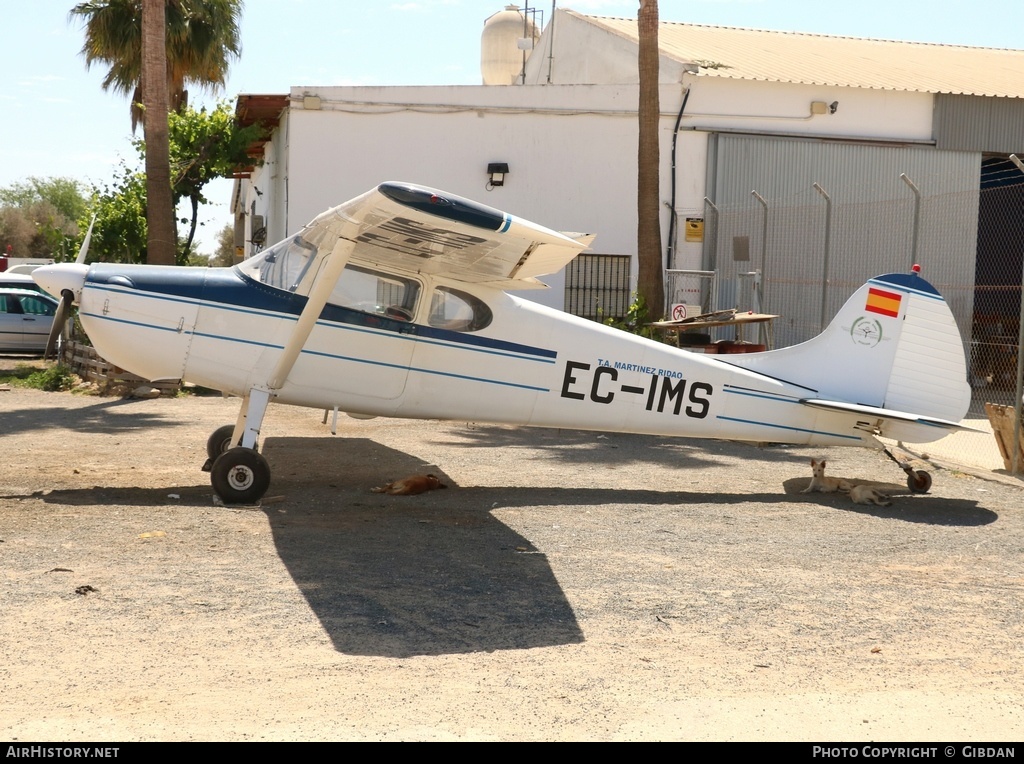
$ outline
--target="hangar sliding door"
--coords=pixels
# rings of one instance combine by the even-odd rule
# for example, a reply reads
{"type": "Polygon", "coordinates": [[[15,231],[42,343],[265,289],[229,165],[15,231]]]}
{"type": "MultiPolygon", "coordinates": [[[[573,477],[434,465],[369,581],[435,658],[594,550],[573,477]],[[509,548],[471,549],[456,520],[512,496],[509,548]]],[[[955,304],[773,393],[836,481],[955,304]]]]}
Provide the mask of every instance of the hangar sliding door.
{"type": "Polygon", "coordinates": [[[775,347],[794,344],[816,335],[854,290],[869,278],[882,273],[909,271],[913,261],[922,264],[923,274],[946,295],[966,341],[970,336],[978,217],[978,194],[981,158],[978,152],[940,151],[930,146],[906,145],[897,146],[759,136],[716,134],[709,139],[708,200],[703,265],[719,272],[718,307],[751,308],[753,279],[742,274],[762,272],[761,309],[782,316],[775,323],[775,347]]]}

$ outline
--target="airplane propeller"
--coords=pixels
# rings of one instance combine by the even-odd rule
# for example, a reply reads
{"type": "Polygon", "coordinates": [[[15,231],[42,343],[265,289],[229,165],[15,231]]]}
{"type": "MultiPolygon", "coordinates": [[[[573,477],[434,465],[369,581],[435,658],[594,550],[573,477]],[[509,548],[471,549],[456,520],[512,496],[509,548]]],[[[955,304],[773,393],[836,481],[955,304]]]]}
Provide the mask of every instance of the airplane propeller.
{"type": "Polygon", "coordinates": [[[91,242],[91,239],[96,218],[95,213],[90,222],[90,224],[75,261],[76,264],[83,264],[88,253],[91,242]]]}
{"type": "Polygon", "coordinates": [[[63,332],[74,301],[74,294],[69,288],[61,291],[61,298],[51,326],[47,341],[44,358],[48,359],[54,356],[59,337],[63,332]]]}
{"type": "MultiPolygon", "coordinates": [[[[74,291],[65,288],[61,293],[61,298],[50,329],[44,354],[45,359],[51,358],[55,353],[58,340],[64,330],[74,302],[74,291]]],[[[96,217],[94,214],[75,261],[76,266],[83,264],[88,253],[96,217]]]]}

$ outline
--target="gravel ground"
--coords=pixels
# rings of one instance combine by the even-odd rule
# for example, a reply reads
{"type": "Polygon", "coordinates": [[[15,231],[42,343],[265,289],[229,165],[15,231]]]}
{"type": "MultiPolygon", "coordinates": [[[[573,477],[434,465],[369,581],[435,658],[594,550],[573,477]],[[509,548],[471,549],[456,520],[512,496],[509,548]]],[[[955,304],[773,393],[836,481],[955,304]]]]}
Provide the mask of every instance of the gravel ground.
{"type": "Polygon", "coordinates": [[[208,433],[236,417],[238,401],[201,397],[135,401],[16,389],[0,393],[0,558],[4,575],[0,605],[0,740],[599,740],[1016,741],[1024,738],[1022,490],[955,471],[936,470],[930,495],[907,495],[902,473],[881,454],[863,450],[813,451],[741,444],[453,423],[341,419],[338,437],[331,437],[318,412],[273,406],[265,422],[263,449],[275,474],[261,507],[218,506],[201,467],[208,433]],[[834,476],[888,484],[897,494],[892,508],[858,506],[839,495],[804,495],[811,456],[825,455],[834,476]],[[452,488],[412,498],[371,494],[370,487],[426,470],[440,475],[452,488]]]}

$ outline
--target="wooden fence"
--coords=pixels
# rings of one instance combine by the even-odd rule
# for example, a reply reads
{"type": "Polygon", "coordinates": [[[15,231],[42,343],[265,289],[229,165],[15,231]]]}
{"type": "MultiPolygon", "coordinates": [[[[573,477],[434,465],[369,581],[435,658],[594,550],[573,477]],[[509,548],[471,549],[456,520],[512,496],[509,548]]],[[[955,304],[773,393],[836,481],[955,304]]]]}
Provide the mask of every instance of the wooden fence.
{"type": "Polygon", "coordinates": [[[126,371],[108,362],[97,354],[92,346],[74,341],[67,341],[62,346],[61,361],[84,380],[96,383],[101,393],[110,392],[116,388],[127,388],[127,393],[144,384],[160,391],[161,396],[174,395],[180,390],[180,382],[150,381],[126,371]]]}

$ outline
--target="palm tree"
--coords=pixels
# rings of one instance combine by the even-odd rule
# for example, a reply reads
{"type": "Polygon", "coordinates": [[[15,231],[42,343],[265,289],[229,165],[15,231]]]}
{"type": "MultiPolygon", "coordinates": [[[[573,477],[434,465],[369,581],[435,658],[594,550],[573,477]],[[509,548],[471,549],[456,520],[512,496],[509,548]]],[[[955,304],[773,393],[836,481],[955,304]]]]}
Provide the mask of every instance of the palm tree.
{"type": "Polygon", "coordinates": [[[660,164],[659,138],[660,108],[658,87],[660,60],[658,37],[659,14],[657,0],[640,0],[638,23],[639,50],[638,55],[639,98],[638,185],[638,292],[643,299],[652,320],[661,318],[665,307],[663,266],[661,249],[659,168],[660,164]]]}
{"type": "Polygon", "coordinates": [[[144,107],[144,131],[146,147],[145,157],[147,196],[147,263],[155,265],[171,265],[175,264],[176,233],[169,160],[168,92],[165,0],[142,0],[141,26],[142,32],[142,95],[144,107]]]}
{"type": "MultiPolygon", "coordinates": [[[[170,108],[177,110],[187,103],[187,86],[216,89],[224,84],[231,61],[239,56],[241,49],[239,25],[243,4],[242,0],[166,0],[166,57],[170,108]]],[[[97,63],[110,66],[101,86],[131,97],[133,132],[143,115],[137,104],[141,104],[142,46],[142,0],[91,0],[72,7],[69,17],[84,19],[86,40],[81,52],[88,68],[97,63]]]]}
{"type": "Polygon", "coordinates": [[[174,264],[176,239],[174,210],[170,182],[167,114],[170,108],[179,109],[187,103],[187,84],[213,88],[224,84],[230,60],[240,54],[239,22],[243,0],[91,0],[77,4],[69,15],[85,19],[86,40],[82,50],[87,67],[97,62],[110,66],[102,87],[132,96],[132,131],[142,119],[145,131],[147,190],[147,262],[151,264],[174,264]]]}

